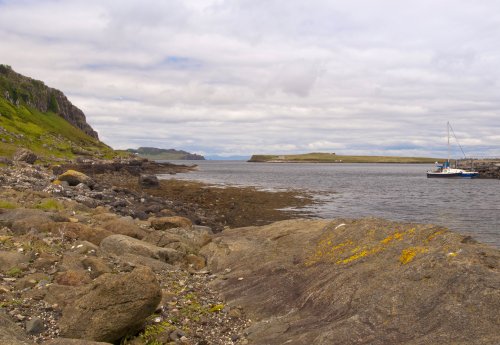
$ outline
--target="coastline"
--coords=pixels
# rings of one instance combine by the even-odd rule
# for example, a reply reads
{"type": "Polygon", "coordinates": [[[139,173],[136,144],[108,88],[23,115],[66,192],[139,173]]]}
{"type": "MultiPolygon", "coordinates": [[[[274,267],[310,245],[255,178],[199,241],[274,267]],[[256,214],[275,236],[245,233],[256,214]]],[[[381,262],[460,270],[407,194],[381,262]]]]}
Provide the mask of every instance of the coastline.
{"type": "Polygon", "coordinates": [[[147,161],[123,160],[111,162],[98,161],[49,169],[18,162],[3,168],[0,180],[0,258],[2,262],[0,299],[5,315],[1,314],[0,341],[15,344],[75,344],[61,338],[81,338],[82,343],[94,345],[120,342],[129,345],[176,342],[184,345],[308,344],[356,344],[362,341],[407,342],[413,340],[437,345],[445,338],[455,342],[488,344],[500,340],[496,311],[500,307],[499,250],[435,225],[392,222],[376,218],[323,220],[299,219],[304,214],[280,210],[286,206],[298,207],[313,201],[301,192],[270,192],[238,187],[219,188],[201,183],[178,180],[157,180],[156,173],[187,171],[192,167],[158,166],[147,161]]]}

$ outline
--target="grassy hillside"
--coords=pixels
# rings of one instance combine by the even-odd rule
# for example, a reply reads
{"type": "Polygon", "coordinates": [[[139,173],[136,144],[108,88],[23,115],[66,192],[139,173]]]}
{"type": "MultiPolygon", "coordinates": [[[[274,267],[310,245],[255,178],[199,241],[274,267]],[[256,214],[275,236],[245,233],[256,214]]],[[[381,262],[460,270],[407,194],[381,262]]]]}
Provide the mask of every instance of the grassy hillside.
{"type": "Polygon", "coordinates": [[[89,155],[107,158],[117,155],[111,148],[98,140],[86,134],[52,111],[42,112],[22,104],[14,105],[0,95],[0,156],[11,157],[18,148],[23,147],[30,149],[47,160],[51,160],[59,158],[72,158],[78,155],[89,155]]]}
{"type": "Polygon", "coordinates": [[[313,162],[326,163],[433,163],[437,160],[436,158],[414,157],[379,156],[354,156],[338,155],[331,153],[306,153],[308,154],[284,155],[253,155],[249,161],[252,162],[284,162],[309,163],[313,162]]]}

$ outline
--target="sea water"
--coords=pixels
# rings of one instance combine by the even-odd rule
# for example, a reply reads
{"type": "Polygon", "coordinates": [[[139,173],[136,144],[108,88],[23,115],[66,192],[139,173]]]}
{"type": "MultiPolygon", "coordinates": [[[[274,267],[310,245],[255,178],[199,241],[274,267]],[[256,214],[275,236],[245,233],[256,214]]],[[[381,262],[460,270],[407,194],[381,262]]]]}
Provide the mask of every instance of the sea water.
{"type": "Polygon", "coordinates": [[[242,161],[182,161],[182,164],[198,164],[198,170],[186,174],[168,175],[163,178],[171,178],[200,181],[213,184],[251,186],[268,190],[299,189],[310,193],[320,202],[307,208],[308,212],[319,218],[355,218],[371,216],[400,221],[438,224],[465,234],[471,235],[476,239],[500,248],[500,180],[486,179],[428,179],[425,172],[432,169],[433,165],[411,164],[356,164],[342,163],[338,164],[318,163],[250,163],[242,161]]]}

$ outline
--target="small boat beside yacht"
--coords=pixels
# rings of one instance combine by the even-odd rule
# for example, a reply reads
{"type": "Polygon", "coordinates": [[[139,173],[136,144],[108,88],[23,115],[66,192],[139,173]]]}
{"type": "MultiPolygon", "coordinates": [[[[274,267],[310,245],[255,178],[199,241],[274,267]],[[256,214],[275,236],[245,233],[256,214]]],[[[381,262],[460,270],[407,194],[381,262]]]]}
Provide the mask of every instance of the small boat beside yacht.
{"type": "Polygon", "coordinates": [[[448,142],[448,159],[443,164],[435,163],[435,169],[431,171],[427,171],[427,177],[430,178],[475,178],[479,177],[479,172],[475,171],[463,170],[465,169],[452,168],[450,165],[450,129],[453,135],[465,158],[466,158],[465,154],[449,122],[447,122],[448,142]]]}

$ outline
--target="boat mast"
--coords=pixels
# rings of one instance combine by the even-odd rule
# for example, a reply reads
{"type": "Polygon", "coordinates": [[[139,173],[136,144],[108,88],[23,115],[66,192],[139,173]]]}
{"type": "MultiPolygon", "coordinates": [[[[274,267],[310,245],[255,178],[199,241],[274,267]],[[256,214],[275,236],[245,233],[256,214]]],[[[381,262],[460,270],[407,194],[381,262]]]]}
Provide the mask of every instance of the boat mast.
{"type": "Polygon", "coordinates": [[[447,161],[448,163],[448,168],[450,165],[450,125],[448,121],[447,124],[447,137],[448,157],[447,161]]]}

